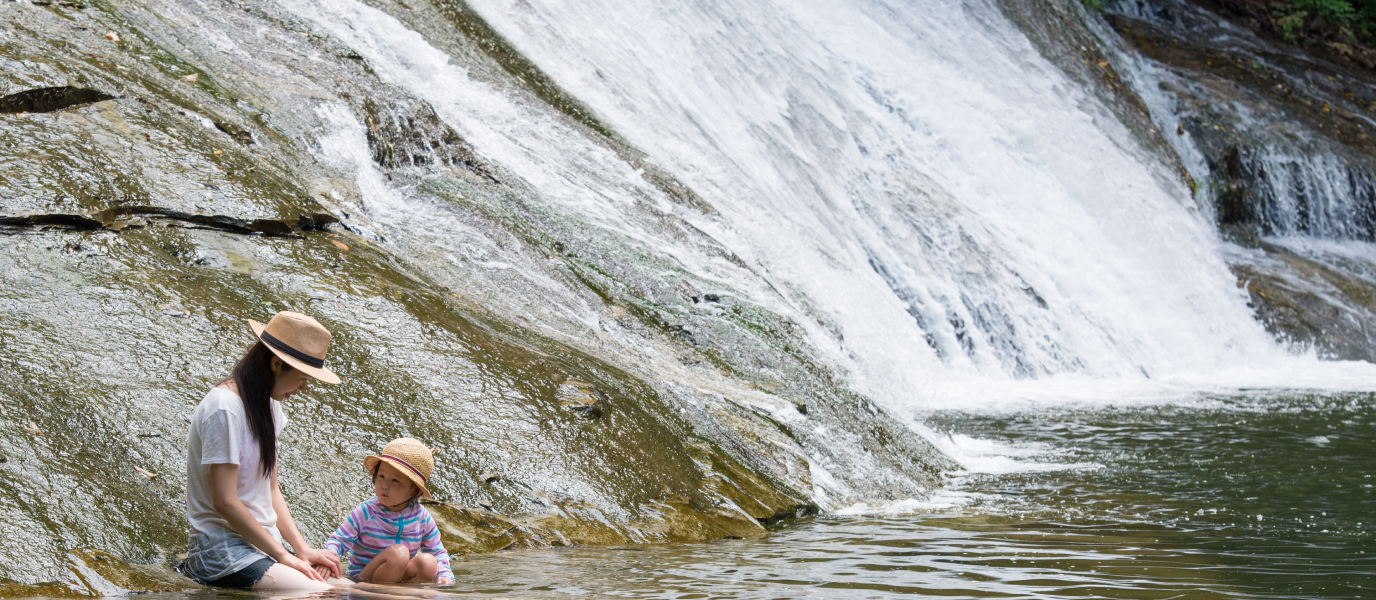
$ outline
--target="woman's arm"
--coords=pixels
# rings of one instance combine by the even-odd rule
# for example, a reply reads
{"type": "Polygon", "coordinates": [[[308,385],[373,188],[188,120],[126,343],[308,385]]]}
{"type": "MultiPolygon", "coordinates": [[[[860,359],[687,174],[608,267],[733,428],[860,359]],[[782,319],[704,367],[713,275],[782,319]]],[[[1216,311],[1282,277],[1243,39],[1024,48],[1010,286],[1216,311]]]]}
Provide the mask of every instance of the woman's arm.
{"type": "MultiPolygon", "coordinates": [[[[325,581],[306,561],[291,554],[255,519],[237,496],[237,463],[210,464],[213,507],[228,523],[232,529],[255,547],[264,552],[279,563],[302,572],[312,579],[320,581],[325,581]]],[[[274,492],[274,505],[281,495],[274,492]]],[[[292,523],[292,531],[299,537],[292,523]]],[[[276,490],[274,475],[274,491],[276,490]]]]}
{"type": "Polygon", "coordinates": [[[277,516],[277,527],[283,538],[295,551],[296,556],[313,565],[322,565],[328,570],[331,577],[340,577],[340,567],[339,556],[332,553],[311,548],[299,531],[282,496],[278,482],[277,470],[275,466],[271,478],[271,485],[272,503],[277,516]]]}

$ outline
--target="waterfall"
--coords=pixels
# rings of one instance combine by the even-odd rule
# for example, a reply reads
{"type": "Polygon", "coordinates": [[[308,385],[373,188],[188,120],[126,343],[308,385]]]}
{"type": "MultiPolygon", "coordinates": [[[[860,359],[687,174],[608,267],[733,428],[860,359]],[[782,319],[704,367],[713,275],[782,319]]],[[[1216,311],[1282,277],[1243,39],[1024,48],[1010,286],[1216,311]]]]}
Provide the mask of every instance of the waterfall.
{"type": "MultiPolygon", "coordinates": [[[[529,186],[545,211],[643,255],[639,276],[664,280],[689,277],[772,310],[799,325],[824,362],[849,376],[849,385],[894,407],[974,402],[994,389],[1029,389],[1039,381],[1080,381],[1089,395],[1136,387],[1359,385],[1361,366],[1325,364],[1281,349],[1253,318],[1210,221],[1183,184],[1103,107],[1054,67],[989,3],[794,2],[711,5],[669,3],[549,5],[526,2],[477,2],[474,7],[524,54],[629,143],[696,192],[713,211],[687,210],[647,183],[639,164],[620,156],[586,130],[532,98],[478,77],[397,19],[353,0],[319,0],[290,7],[363,56],[381,78],[426,101],[484,157],[529,186]],[[686,240],[661,226],[666,214],[686,221],[698,237],[686,240]]],[[[597,321],[594,308],[565,292],[546,297],[542,325],[597,321]]],[[[540,279],[541,266],[510,263],[517,278],[540,279]]],[[[443,228],[442,216],[408,220],[443,228]]]]}
{"type": "MultiPolygon", "coordinates": [[[[1179,61],[1172,65],[1138,53],[1123,53],[1118,57],[1136,94],[1143,99],[1160,130],[1179,132],[1166,136],[1195,180],[1201,182],[1200,199],[1218,205],[1216,218],[1222,225],[1249,225],[1262,235],[1369,241],[1376,239],[1376,185],[1372,181],[1373,164],[1363,132],[1352,126],[1376,124],[1364,111],[1371,85],[1283,44],[1268,41],[1193,4],[1168,0],[1160,2],[1118,1],[1107,3],[1110,16],[1212,53],[1220,58],[1219,63],[1239,62],[1247,72],[1237,77],[1239,83],[1219,88],[1219,74],[1202,65],[1179,61]]],[[[1102,39],[1118,38],[1115,32],[1100,31],[1102,39]]]]}

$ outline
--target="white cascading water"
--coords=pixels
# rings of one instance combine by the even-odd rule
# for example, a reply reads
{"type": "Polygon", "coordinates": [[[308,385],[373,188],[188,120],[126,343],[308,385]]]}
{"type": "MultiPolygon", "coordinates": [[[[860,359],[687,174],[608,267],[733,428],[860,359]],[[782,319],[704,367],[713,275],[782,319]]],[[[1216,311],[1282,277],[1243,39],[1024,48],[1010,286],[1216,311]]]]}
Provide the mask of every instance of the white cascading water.
{"type": "MultiPolygon", "coordinates": [[[[849,376],[849,384],[900,414],[938,407],[989,407],[1012,400],[1161,398],[1205,390],[1274,387],[1365,389],[1373,382],[1371,365],[1321,362],[1282,350],[1255,320],[1223,259],[1220,241],[1178,178],[1136,143],[1113,115],[1045,60],[995,6],[981,0],[916,3],[871,1],[564,3],[497,0],[472,5],[530,59],[652,160],[678,177],[721,213],[714,217],[675,207],[631,166],[539,102],[468,76],[466,69],[389,15],[352,0],[315,0],[287,6],[362,55],[381,78],[425,100],[486,159],[524,180],[554,214],[590,225],[800,323],[825,361],[849,376]],[[677,213],[744,260],[750,268],[735,266],[654,230],[639,204],[647,199],[656,211],[677,213]]],[[[377,222],[403,227],[429,226],[436,240],[463,227],[427,213],[422,201],[387,186],[369,164],[362,125],[342,110],[325,115],[339,127],[323,154],[358,168],[365,202],[377,222]]],[[[598,309],[559,288],[534,262],[507,255],[503,266],[549,295],[513,303],[546,330],[563,321],[595,329],[598,309]]]]}
{"type": "MultiPolygon", "coordinates": [[[[1264,234],[1287,237],[1291,236],[1372,241],[1373,230],[1372,200],[1376,195],[1369,158],[1342,147],[1329,135],[1306,124],[1293,123],[1285,111],[1243,101],[1237,94],[1219,89],[1212,75],[1197,73],[1183,74],[1141,54],[1108,48],[1126,82],[1143,102],[1157,127],[1164,131],[1178,130],[1178,134],[1162,136],[1174,148],[1184,167],[1202,187],[1201,197],[1215,196],[1220,190],[1208,189],[1212,174],[1198,142],[1181,123],[1182,117],[1209,118],[1184,98],[1209,98],[1215,106],[1227,106],[1237,122],[1231,124],[1240,142],[1237,168],[1252,194],[1253,217],[1264,234]]],[[[1198,5],[1170,0],[1158,3],[1109,1],[1108,12],[1171,30],[1188,31],[1211,44],[1248,56],[1256,65],[1282,64],[1293,54],[1302,65],[1305,57],[1289,46],[1266,40],[1249,30],[1228,22],[1198,5]]],[[[1309,83],[1309,78],[1321,79],[1314,71],[1303,71],[1298,76],[1289,72],[1286,85],[1323,89],[1309,83]]],[[[1100,20],[1088,21],[1108,47],[1119,35],[1100,20]]],[[[1348,113],[1348,117],[1370,123],[1376,122],[1362,113],[1348,113]]]]}

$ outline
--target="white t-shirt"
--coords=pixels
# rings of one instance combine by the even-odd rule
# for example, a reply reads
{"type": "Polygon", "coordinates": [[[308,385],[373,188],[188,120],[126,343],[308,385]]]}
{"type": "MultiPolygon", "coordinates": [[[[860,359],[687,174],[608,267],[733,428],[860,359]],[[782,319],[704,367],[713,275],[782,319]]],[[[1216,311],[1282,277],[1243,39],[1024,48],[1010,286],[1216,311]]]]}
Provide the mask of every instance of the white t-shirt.
{"type": "MultiPolygon", "coordinates": [[[[262,474],[260,446],[250,430],[242,400],[238,395],[217,386],[210,390],[194,411],[188,436],[187,482],[187,517],[193,532],[210,533],[216,530],[233,531],[229,524],[214,508],[210,465],[232,463],[238,465],[237,495],[255,520],[280,542],[281,536],[276,526],[277,516],[272,505],[272,479],[262,474]]],[[[269,400],[278,439],[287,421],[278,401],[269,400]]]]}

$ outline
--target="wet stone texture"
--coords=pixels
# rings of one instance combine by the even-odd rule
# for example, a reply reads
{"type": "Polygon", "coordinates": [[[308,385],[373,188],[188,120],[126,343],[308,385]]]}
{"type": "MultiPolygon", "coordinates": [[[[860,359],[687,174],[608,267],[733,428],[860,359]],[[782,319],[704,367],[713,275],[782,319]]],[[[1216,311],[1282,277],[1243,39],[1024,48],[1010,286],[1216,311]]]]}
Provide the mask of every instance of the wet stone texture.
{"type": "Polygon", "coordinates": [[[1173,130],[1162,132],[1199,159],[1197,182],[1190,182],[1200,206],[1216,221],[1224,238],[1242,248],[1230,254],[1239,287],[1246,288],[1257,317],[1279,340],[1333,359],[1374,360],[1369,332],[1376,328],[1376,280],[1369,276],[1376,264],[1368,257],[1330,255],[1317,248],[1325,240],[1376,241],[1376,74],[1347,61],[1334,62],[1327,57],[1252,34],[1246,24],[1234,24],[1216,14],[1217,7],[1204,0],[1126,0],[1107,2],[1103,17],[1128,50],[1159,70],[1157,86],[1168,104],[1173,130]],[[1316,240],[1307,250],[1278,240],[1316,240]]]}
{"type": "Polygon", "coordinates": [[[1206,160],[1211,178],[1200,191],[1201,201],[1212,204],[1220,226],[1241,226],[1261,235],[1308,235],[1345,239],[1376,240],[1376,205],[1372,205],[1376,145],[1376,74],[1348,64],[1338,64],[1283,44],[1261,39],[1185,0],[1113,2],[1105,17],[1131,50],[1162,66],[1170,74],[1159,86],[1173,103],[1177,138],[1186,136],[1206,160]]]}
{"type": "Polygon", "coordinates": [[[499,546],[478,534],[454,537],[469,553],[530,544],[708,539],[763,534],[759,520],[807,502],[731,462],[707,444],[687,445],[686,426],[669,418],[652,389],[585,357],[558,357],[536,341],[495,329],[464,314],[454,299],[388,267],[386,256],[362,240],[322,233],[295,240],[162,226],[122,232],[23,232],[0,236],[1,309],[14,327],[0,333],[7,379],[0,386],[2,418],[17,426],[0,433],[0,446],[8,459],[0,471],[8,527],[50,533],[36,548],[5,557],[6,565],[46,580],[64,577],[50,557],[77,542],[145,563],[176,554],[185,537],[183,443],[188,415],[228,362],[250,342],[240,315],[266,316],[282,308],[309,311],[335,332],[330,364],[347,382],[337,387],[320,387],[285,405],[292,424],[284,435],[281,483],[308,538],[320,540],[367,490],[359,459],[400,435],[418,437],[434,447],[441,467],[432,487],[437,497],[536,519],[529,532],[499,546]],[[571,375],[596,392],[597,415],[572,409],[558,392],[571,375]],[[491,483],[477,478],[488,471],[503,474],[491,483]],[[623,525],[589,528],[609,520],[623,525]]]}
{"type": "MultiPolygon", "coordinates": [[[[169,569],[186,549],[184,439],[191,410],[253,340],[243,319],[265,320],[281,309],[309,313],[335,333],[328,362],[344,384],[318,385],[287,401],[279,481],[306,538],[319,544],[370,490],[360,462],[397,436],[420,438],[436,452],[433,511],[456,555],[559,545],[693,541],[766,535],[768,525],[817,512],[819,503],[923,497],[952,463],[813,359],[797,324],[723,292],[653,277],[664,264],[634,261],[586,235],[588,228],[533,207],[529,190],[483,158],[424,102],[380,81],[358,54],[272,7],[249,4],[0,3],[0,143],[0,385],[0,538],[27,542],[0,546],[0,596],[85,596],[194,587],[169,569]],[[678,352],[681,372],[710,373],[711,390],[649,368],[625,348],[557,339],[515,310],[488,310],[478,283],[447,272],[445,253],[482,240],[385,234],[368,218],[354,172],[319,158],[319,140],[337,109],[363,127],[363,147],[384,185],[403,185],[448,207],[457,220],[498,230],[493,238],[551,267],[548,278],[613,316],[634,343],[678,352]],[[828,496],[812,480],[819,467],[830,475],[828,496]],[[237,43],[213,32],[249,32],[237,43]]],[[[491,30],[457,14],[456,3],[417,4],[403,13],[438,16],[426,32],[450,35],[446,50],[479,76],[519,87],[535,67],[480,49],[491,30]]],[[[644,164],[650,182],[690,210],[710,213],[683,184],[644,164]]],[[[586,114],[579,122],[630,162],[643,158],[586,114]]],[[[712,241],[669,214],[655,217],[705,246],[712,241]]],[[[562,93],[535,94],[557,104],[562,93]]]]}
{"type": "Polygon", "coordinates": [[[1312,349],[1321,357],[1331,359],[1376,361],[1376,292],[1371,266],[1362,261],[1311,251],[1307,252],[1252,238],[1243,238],[1251,240],[1253,247],[1239,253],[1232,261],[1231,269],[1238,278],[1238,286],[1247,289],[1251,305],[1258,317],[1281,339],[1303,349],[1312,349]]]}

